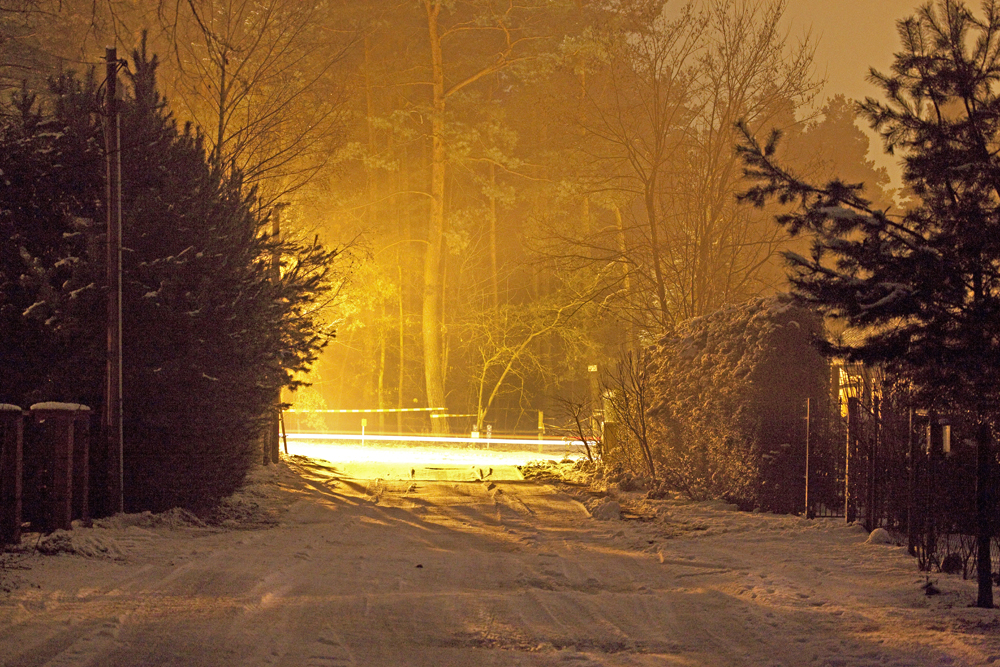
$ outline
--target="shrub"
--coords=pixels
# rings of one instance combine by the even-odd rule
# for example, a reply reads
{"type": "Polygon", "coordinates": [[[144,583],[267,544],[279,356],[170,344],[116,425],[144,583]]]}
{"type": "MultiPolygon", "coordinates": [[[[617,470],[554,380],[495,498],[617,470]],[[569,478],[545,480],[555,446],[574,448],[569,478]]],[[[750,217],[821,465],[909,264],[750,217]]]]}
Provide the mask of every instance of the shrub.
{"type": "Polygon", "coordinates": [[[829,402],[829,365],[812,344],[822,335],[822,323],[815,315],[780,298],[761,298],[682,323],[655,345],[652,352],[650,416],[654,432],[654,449],[657,462],[667,473],[663,477],[677,489],[694,498],[723,497],[744,507],[756,506],[779,511],[794,511],[801,502],[805,402],[808,396],[817,412],[829,402]]]}

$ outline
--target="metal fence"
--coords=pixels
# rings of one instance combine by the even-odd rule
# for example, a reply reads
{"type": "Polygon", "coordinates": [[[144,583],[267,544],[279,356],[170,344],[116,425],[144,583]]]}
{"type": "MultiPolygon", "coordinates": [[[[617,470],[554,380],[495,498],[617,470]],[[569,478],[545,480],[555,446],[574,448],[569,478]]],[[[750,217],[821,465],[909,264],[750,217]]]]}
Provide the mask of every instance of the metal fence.
{"type": "MultiPolygon", "coordinates": [[[[969,414],[936,412],[913,407],[904,393],[884,390],[878,371],[849,367],[841,370],[838,413],[816,419],[818,436],[811,445],[807,513],[817,517],[839,517],[862,524],[867,530],[883,527],[897,535],[920,562],[921,569],[937,569],[969,576],[975,569],[976,547],[976,482],[977,468],[974,417],[969,414]]],[[[995,532],[1000,506],[995,496],[990,499],[994,530],[993,553],[997,553],[1000,545],[995,532]]],[[[995,453],[990,460],[992,481],[998,479],[995,453]]]]}

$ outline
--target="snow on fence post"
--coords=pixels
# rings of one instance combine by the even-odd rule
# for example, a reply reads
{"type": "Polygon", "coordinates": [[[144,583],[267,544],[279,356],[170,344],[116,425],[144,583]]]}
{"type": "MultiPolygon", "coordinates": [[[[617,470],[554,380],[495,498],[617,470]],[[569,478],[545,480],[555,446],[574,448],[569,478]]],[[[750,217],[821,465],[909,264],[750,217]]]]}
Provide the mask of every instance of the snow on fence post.
{"type": "Polygon", "coordinates": [[[30,410],[36,423],[45,424],[47,437],[51,446],[51,491],[48,496],[48,506],[45,513],[49,529],[71,529],[73,503],[74,433],[76,420],[82,411],[90,412],[88,407],[73,403],[43,402],[31,406],[30,410]]]}
{"type": "Polygon", "coordinates": [[[22,509],[23,447],[23,423],[24,411],[18,406],[7,404],[0,404],[0,544],[19,544],[21,535],[22,509]]]}

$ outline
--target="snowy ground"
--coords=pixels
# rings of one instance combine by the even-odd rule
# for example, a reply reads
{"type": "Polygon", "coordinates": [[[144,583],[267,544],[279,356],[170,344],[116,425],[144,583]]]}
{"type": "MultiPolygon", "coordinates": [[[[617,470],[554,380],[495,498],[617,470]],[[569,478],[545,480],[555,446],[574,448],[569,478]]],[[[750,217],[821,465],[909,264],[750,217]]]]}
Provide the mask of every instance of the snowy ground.
{"type": "Polygon", "coordinates": [[[300,456],[256,472],[247,490],[230,500],[207,526],[185,512],[121,516],[44,540],[28,535],[23,554],[7,554],[0,596],[0,664],[7,666],[357,666],[838,665],[1000,665],[1000,618],[997,611],[973,609],[974,583],[947,575],[934,576],[942,595],[925,597],[914,562],[900,546],[867,544],[864,532],[834,521],[735,512],[724,504],[647,501],[609,489],[589,490],[563,465],[571,485],[546,476],[555,466],[536,469],[528,480],[503,461],[348,461],[330,462],[300,456]]]}

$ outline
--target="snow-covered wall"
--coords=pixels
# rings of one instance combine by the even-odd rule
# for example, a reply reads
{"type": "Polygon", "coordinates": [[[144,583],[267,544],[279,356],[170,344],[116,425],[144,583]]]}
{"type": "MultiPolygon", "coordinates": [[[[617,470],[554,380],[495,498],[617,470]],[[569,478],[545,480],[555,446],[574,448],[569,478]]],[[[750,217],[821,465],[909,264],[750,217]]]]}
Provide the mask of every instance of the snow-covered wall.
{"type": "Polygon", "coordinates": [[[777,511],[801,511],[804,463],[806,399],[810,398],[814,416],[829,405],[829,365],[812,343],[823,334],[822,322],[816,315],[780,297],[758,299],[681,323],[675,330],[661,339],[652,349],[652,396],[649,414],[655,430],[655,448],[660,464],[680,489],[695,497],[724,497],[745,506],[756,506],[777,511]]]}

